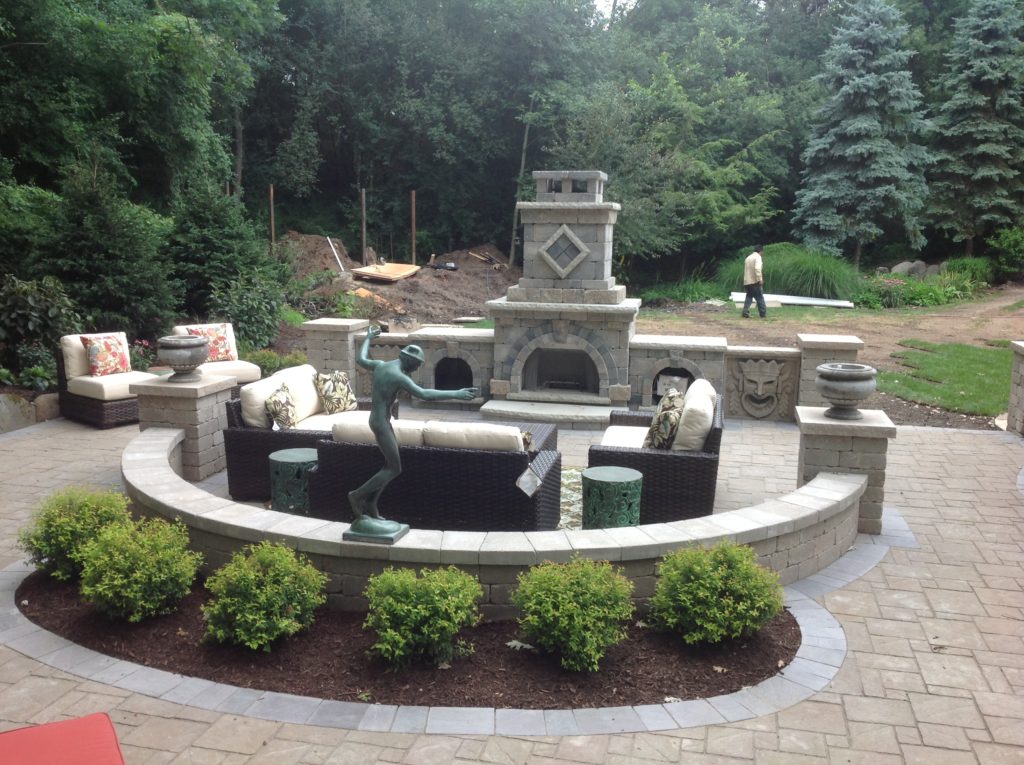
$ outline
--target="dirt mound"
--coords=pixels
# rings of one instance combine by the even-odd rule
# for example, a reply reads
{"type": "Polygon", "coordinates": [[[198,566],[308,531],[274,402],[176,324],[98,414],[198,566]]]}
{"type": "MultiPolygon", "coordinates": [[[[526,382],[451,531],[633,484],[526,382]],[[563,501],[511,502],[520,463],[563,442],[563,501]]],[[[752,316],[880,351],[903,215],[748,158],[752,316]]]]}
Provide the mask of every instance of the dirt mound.
{"type": "Polygon", "coordinates": [[[327,270],[337,275],[331,283],[319,287],[313,292],[323,297],[358,290],[368,303],[372,301],[375,308],[373,318],[386,319],[405,327],[431,323],[446,323],[462,316],[482,316],[486,301],[504,296],[509,286],[517,283],[521,275],[520,268],[509,268],[506,256],[491,244],[435,255],[433,261],[437,269],[425,264],[415,276],[393,283],[387,283],[353,278],[350,271],[364,264],[353,259],[339,237],[330,237],[344,269],[344,274],[339,268],[326,237],[289,232],[281,241],[287,243],[294,253],[297,275],[301,278],[327,270]]]}

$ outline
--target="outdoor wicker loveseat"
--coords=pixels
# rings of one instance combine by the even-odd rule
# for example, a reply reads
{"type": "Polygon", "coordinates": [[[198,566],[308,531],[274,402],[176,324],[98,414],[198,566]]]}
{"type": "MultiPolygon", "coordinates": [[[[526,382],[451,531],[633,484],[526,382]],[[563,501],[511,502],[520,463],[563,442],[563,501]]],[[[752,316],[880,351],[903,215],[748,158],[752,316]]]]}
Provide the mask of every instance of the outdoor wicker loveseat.
{"type": "MultiPolygon", "coordinates": [[[[464,426],[509,425],[531,435],[530,450],[502,451],[484,448],[450,448],[430,446],[400,445],[402,473],[385,488],[378,502],[379,512],[386,518],[409,524],[412,528],[472,531],[520,531],[556,529],[560,518],[561,455],[557,450],[557,427],[542,423],[464,423],[427,421],[427,430],[433,425],[451,430],[464,426]]],[[[383,466],[383,457],[375,444],[322,440],[317,443],[318,463],[309,476],[310,515],[349,523],[353,518],[346,495],[374,475],[383,466]]]]}
{"type": "MultiPolygon", "coordinates": [[[[723,409],[721,397],[716,395],[712,422],[700,450],[683,451],[604,444],[590,446],[587,466],[618,466],[636,469],[643,474],[640,516],[640,524],[665,522],[711,515],[714,507],[723,424],[723,409]]],[[[610,426],[627,426],[632,431],[646,431],[652,421],[652,412],[616,410],[610,414],[610,426]]],[[[633,433],[642,442],[643,432],[633,433]]]]}

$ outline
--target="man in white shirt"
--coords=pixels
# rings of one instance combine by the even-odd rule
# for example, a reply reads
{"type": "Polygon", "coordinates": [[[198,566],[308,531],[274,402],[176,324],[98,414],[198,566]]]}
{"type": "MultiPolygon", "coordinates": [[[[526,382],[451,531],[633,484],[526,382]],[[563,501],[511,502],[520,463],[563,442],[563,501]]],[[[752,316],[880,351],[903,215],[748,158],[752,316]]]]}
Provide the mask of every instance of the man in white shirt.
{"type": "Polygon", "coordinates": [[[766,317],[766,306],[763,294],[763,269],[762,258],[763,246],[758,245],[751,254],[746,257],[744,264],[744,287],[746,294],[742,314],[743,318],[750,318],[750,309],[752,300],[756,302],[759,315],[762,319],[766,317]]]}

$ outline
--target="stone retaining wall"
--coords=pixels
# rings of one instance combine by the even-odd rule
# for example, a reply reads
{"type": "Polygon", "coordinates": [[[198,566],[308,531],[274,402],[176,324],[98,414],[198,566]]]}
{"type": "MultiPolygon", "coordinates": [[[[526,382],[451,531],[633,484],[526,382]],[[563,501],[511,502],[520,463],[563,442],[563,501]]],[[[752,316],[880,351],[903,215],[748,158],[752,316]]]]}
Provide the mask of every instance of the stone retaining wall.
{"type": "Polygon", "coordinates": [[[543,561],[568,561],[573,554],[617,563],[634,582],[636,600],[643,602],[653,593],[656,566],[664,554],[688,545],[710,545],[727,538],[753,547],[762,563],[777,571],[784,585],[810,575],[833,563],[852,543],[856,535],[860,500],[868,482],[867,476],[823,472],[792,493],[754,506],[696,519],[618,529],[527,532],[462,532],[413,529],[394,546],[342,542],[347,524],[276,512],[217,497],[181,478],[183,429],[150,427],[133,440],[122,454],[122,475],[128,494],[141,514],[180,519],[189,527],[193,547],[205,554],[207,570],[222,566],[241,546],[267,539],[283,542],[308,556],[318,568],[329,574],[328,593],[330,607],[346,610],[365,610],[362,594],[368,578],[388,566],[420,567],[453,564],[474,574],[486,590],[482,611],[489,618],[507,618],[514,614],[508,599],[519,573],[543,561]]]}

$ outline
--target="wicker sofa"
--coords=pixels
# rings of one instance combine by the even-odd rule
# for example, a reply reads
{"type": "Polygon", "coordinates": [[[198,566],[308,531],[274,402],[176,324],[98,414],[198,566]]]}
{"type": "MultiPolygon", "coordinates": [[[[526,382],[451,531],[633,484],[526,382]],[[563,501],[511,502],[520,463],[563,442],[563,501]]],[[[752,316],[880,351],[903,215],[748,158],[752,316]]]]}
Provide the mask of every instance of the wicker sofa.
{"type": "MultiPolygon", "coordinates": [[[[588,455],[588,466],[619,466],[637,469],[643,476],[640,517],[641,524],[665,522],[704,516],[713,512],[718,472],[720,446],[724,422],[721,396],[716,396],[712,424],[699,451],[679,451],[604,444],[591,446],[588,455]]],[[[634,434],[642,442],[643,433],[652,422],[652,412],[616,411],[611,413],[610,426],[626,426],[641,432],[634,434]]]]}
{"type": "MultiPolygon", "coordinates": [[[[409,524],[412,528],[463,531],[520,531],[556,529],[560,518],[561,455],[557,450],[557,427],[542,423],[504,423],[532,435],[531,451],[500,451],[488,449],[401,445],[402,473],[385,488],[377,506],[384,517],[409,524]]],[[[322,440],[317,443],[318,463],[309,478],[310,514],[315,517],[348,522],[353,519],[346,495],[374,475],[383,466],[383,457],[375,444],[322,440]]],[[[447,423],[448,428],[484,423],[447,423]]]]}
{"type": "MultiPolygon", "coordinates": [[[[57,366],[58,405],[61,416],[103,429],[139,422],[138,403],[134,394],[128,393],[129,384],[155,379],[155,375],[144,372],[132,371],[96,376],[90,375],[86,352],[79,334],[62,336],[55,358],[57,366]]],[[[114,333],[123,338],[124,333],[114,333]]],[[[127,340],[122,342],[127,350],[127,340]]]]}

